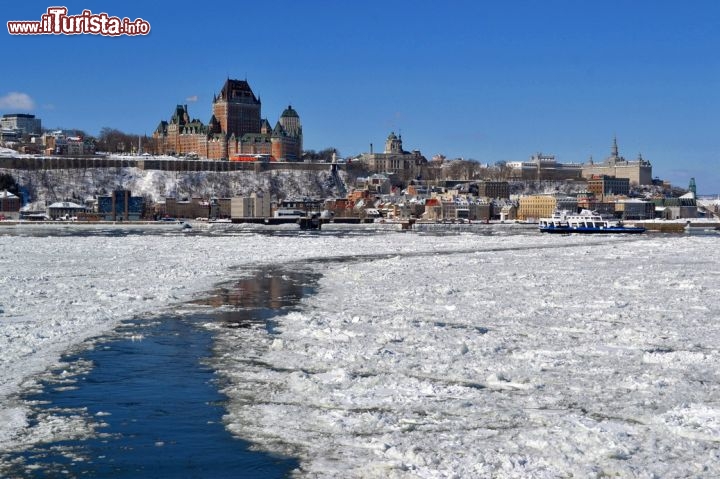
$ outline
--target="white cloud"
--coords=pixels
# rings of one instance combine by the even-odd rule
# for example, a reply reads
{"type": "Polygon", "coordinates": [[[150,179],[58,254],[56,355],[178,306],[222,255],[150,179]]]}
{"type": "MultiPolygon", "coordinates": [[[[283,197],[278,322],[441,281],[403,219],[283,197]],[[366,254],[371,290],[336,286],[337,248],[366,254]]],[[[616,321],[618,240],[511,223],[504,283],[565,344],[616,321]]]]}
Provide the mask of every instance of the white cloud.
{"type": "Polygon", "coordinates": [[[28,94],[17,92],[9,92],[7,95],[0,97],[0,108],[14,110],[32,110],[35,108],[35,104],[32,98],[28,94]]]}
{"type": "Polygon", "coordinates": [[[198,97],[197,95],[193,95],[186,98],[186,101],[189,102],[196,102],[198,101],[198,97]]]}

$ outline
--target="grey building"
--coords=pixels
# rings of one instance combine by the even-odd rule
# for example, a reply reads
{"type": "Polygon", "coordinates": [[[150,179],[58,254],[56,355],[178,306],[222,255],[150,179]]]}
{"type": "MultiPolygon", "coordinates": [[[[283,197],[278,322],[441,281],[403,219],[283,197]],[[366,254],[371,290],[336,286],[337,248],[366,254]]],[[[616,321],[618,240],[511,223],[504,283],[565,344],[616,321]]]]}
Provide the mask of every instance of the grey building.
{"type": "Polygon", "coordinates": [[[19,131],[23,135],[35,134],[40,136],[41,132],[41,120],[30,114],[4,114],[0,120],[0,128],[19,131]]]}

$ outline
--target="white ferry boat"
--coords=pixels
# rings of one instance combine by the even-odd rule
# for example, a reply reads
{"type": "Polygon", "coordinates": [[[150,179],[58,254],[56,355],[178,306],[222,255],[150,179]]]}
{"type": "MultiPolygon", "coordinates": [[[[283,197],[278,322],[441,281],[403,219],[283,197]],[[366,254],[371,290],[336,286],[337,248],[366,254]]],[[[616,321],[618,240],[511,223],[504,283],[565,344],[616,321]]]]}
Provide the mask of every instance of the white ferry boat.
{"type": "Polygon", "coordinates": [[[539,219],[539,226],[540,232],[547,233],[584,233],[588,234],[607,233],[628,233],[633,234],[642,233],[646,230],[644,227],[630,226],[625,226],[619,221],[612,219],[606,219],[596,212],[588,210],[583,210],[578,214],[572,214],[566,210],[555,212],[552,217],[539,219]]]}

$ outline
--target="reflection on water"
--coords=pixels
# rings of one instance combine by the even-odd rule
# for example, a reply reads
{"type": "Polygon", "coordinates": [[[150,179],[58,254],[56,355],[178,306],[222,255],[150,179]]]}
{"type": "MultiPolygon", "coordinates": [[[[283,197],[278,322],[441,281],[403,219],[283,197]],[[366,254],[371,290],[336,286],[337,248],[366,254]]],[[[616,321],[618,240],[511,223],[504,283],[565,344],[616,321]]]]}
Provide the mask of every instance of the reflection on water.
{"type": "Polygon", "coordinates": [[[45,478],[64,477],[141,478],[215,478],[228,477],[261,478],[285,477],[298,466],[298,461],[249,450],[249,444],[233,437],[223,426],[222,419],[226,398],[218,392],[222,385],[209,364],[213,346],[213,333],[201,325],[217,320],[234,327],[264,320],[270,329],[273,316],[294,306],[303,296],[312,292],[318,276],[298,270],[292,271],[271,267],[244,279],[222,287],[197,304],[226,307],[203,315],[178,317],[168,316],[151,321],[124,325],[108,337],[97,339],[92,347],[64,358],[65,364],[41,381],[42,389],[23,398],[34,407],[33,425],[46,425],[56,418],[74,418],[69,431],[60,439],[33,446],[19,453],[0,453],[0,477],[45,478]]]}
{"type": "Polygon", "coordinates": [[[320,275],[309,271],[283,269],[277,266],[270,266],[249,277],[219,287],[208,296],[194,301],[195,304],[205,305],[214,307],[231,306],[236,310],[223,310],[215,312],[214,317],[233,326],[241,326],[256,322],[266,321],[280,311],[287,309],[297,304],[302,297],[312,293],[313,287],[320,275]]]}

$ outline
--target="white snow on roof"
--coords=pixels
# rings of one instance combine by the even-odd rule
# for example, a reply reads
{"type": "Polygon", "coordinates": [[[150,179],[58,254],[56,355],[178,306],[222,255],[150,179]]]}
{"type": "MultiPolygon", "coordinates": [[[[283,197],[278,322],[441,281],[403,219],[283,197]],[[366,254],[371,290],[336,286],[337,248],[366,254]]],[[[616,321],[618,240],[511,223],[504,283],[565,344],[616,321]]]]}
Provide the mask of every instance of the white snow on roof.
{"type": "Polygon", "coordinates": [[[60,209],[86,209],[85,207],[72,202],[56,202],[52,204],[47,208],[60,209]]]}
{"type": "Polygon", "coordinates": [[[11,157],[16,157],[20,154],[16,151],[8,148],[2,147],[0,147],[0,156],[11,157]]]}
{"type": "Polygon", "coordinates": [[[6,190],[2,190],[1,192],[0,190],[0,198],[8,198],[6,199],[18,198],[18,196],[6,190]]]}

